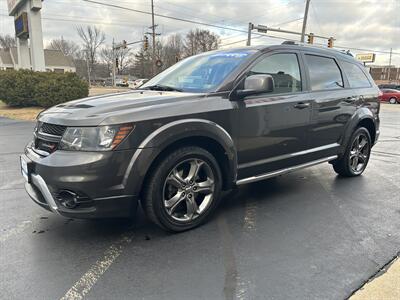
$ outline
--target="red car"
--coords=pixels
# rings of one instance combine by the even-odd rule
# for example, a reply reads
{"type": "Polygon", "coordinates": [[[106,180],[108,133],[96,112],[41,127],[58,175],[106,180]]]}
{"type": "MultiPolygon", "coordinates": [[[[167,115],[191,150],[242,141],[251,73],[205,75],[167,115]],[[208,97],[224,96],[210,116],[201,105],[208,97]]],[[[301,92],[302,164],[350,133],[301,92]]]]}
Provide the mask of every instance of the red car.
{"type": "Polygon", "coordinates": [[[384,102],[388,102],[391,104],[393,104],[400,103],[400,90],[390,89],[382,89],[381,91],[382,93],[379,98],[380,98],[380,101],[384,102]]]}

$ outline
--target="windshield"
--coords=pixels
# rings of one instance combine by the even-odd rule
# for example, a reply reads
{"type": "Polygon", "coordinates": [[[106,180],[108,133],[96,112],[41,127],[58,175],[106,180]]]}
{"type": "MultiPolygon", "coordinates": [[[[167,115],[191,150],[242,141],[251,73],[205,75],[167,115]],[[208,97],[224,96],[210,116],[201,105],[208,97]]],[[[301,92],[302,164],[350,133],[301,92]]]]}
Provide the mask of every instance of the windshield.
{"type": "Polygon", "coordinates": [[[175,90],[187,92],[195,92],[199,93],[215,91],[218,86],[224,81],[227,76],[252,54],[256,51],[252,50],[240,50],[234,51],[223,51],[206,53],[190,57],[174,65],[156,76],[140,88],[143,89],[151,89],[162,88],[171,90],[175,90]]]}

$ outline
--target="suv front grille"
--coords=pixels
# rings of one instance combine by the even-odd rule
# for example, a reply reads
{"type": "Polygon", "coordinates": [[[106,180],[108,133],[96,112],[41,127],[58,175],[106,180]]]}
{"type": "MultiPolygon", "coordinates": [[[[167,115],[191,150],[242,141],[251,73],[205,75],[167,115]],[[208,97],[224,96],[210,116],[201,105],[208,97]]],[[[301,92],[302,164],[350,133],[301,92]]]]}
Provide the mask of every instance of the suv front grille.
{"type": "Polygon", "coordinates": [[[61,137],[64,133],[66,129],[66,126],[58,125],[47,123],[41,123],[39,126],[39,134],[41,133],[48,134],[61,137]]]}
{"type": "Polygon", "coordinates": [[[35,136],[34,141],[34,149],[40,150],[42,155],[47,155],[57,150],[60,141],[67,127],[65,126],[47,123],[38,122],[36,131],[34,135],[35,136]]]}

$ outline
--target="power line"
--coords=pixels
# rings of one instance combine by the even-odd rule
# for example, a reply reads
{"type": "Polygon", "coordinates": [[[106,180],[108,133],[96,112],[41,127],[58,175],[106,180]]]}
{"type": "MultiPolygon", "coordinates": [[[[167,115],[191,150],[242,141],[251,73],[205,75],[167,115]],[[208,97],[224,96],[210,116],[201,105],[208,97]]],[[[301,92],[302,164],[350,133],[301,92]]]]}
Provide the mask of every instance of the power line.
{"type": "MultiPolygon", "coordinates": [[[[177,21],[200,25],[217,28],[220,29],[230,30],[240,32],[248,32],[246,31],[230,27],[223,26],[214,24],[211,24],[204,22],[190,20],[177,17],[170,16],[164,15],[157,13],[153,15],[159,17],[163,18],[170,19],[177,21]]],[[[150,12],[134,9],[118,5],[106,3],[90,0],[83,0],[83,1],[96,4],[120,9],[139,13],[149,15],[153,14],[150,12]]]]}
{"type": "Polygon", "coordinates": [[[314,15],[315,19],[319,29],[320,33],[324,33],[322,31],[322,29],[320,25],[319,18],[316,12],[316,10],[312,2],[310,3],[312,10],[312,11],[314,15]]]}
{"type": "MultiPolygon", "coordinates": [[[[235,28],[203,22],[190,20],[177,17],[170,16],[164,15],[157,13],[153,14],[158,17],[189,23],[194,24],[210,27],[221,29],[229,30],[239,32],[247,33],[248,31],[235,28]]],[[[135,12],[148,15],[151,15],[151,12],[144,11],[130,8],[118,5],[106,3],[90,0],[83,0],[83,1],[100,5],[116,8],[129,11],[135,12]]],[[[352,50],[365,51],[371,51],[379,53],[390,54],[386,51],[380,51],[369,49],[365,49],[336,45],[336,48],[348,49],[352,50]]],[[[270,35],[254,33],[256,35],[279,39],[288,40],[288,38],[275,36],[270,36],[270,35]]],[[[400,53],[391,52],[393,54],[400,55],[400,53]]]]}
{"type": "MultiPolygon", "coordinates": [[[[206,22],[194,21],[177,17],[163,15],[156,13],[153,15],[163,18],[194,24],[210,27],[227,30],[239,32],[243,33],[247,33],[247,30],[243,30],[231,27],[207,23],[206,22]]],[[[83,0],[83,1],[96,4],[115,8],[139,13],[149,15],[151,15],[151,12],[144,11],[125,7],[118,5],[111,4],[90,0],[83,0]]],[[[390,51],[385,51],[369,49],[362,48],[350,47],[342,45],[336,45],[335,49],[336,48],[347,49],[359,51],[367,51],[385,54],[390,54],[390,51]]],[[[291,40],[289,38],[267,35],[266,34],[252,33],[259,36],[273,38],[283,40],[291,40]]],[[[46,17],[42,19],[45,19],[59,21],[74,22],[74,20],[63,19],[59,18],[52,18],[46,17]]],[[[110,23],[92,22],[98,24],[111,25],[117,25],[118,23],[114,22],[110,23]]],[[[392,55],[400,55],[400,52],[392,52],[392,55]]],[[[80,21],[83,23],[92,23],[87,21],[80,21]]],[[[230,44],[239,43],[239,41],[230,43],[230,44]]],[[[9,16],[6,14],[0,14],[4,16],[9,16]]],[[[120,23],[120,25],[126,25],[121,23],[120,23]]],[[[222,46],[228,46],[226,44],[222,46]]]]}

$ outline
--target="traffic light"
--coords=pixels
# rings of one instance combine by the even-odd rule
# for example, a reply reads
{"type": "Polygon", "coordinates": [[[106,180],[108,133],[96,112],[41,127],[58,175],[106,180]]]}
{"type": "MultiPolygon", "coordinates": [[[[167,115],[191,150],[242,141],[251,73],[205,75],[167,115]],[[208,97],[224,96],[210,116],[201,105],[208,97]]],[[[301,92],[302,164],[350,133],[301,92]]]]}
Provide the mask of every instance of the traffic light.
{"type": "Polygon", "coordinates": [[[315,34],[312,33],[308,34],[307,43],[309,44],[313,44],[314,40],[314,35],[315,34]]]}
{"type": "Polygon", "coordinates": [[[333,48],[333,41],[334,41],[333,37],[330,37],[328,40],[328,48],[333,48]]]}
{"type": "Polygon", "coordinates": [[[124,40],[122,42],[122,48],[125,49],[127,48],[127,42],[128,41],[124,40]]]}
{"type": "Polygon", "coordinates": [[[119,66],[119,61],[118,56],[115,60],[116,67],[118,70],[119,66]]]}
{"type": "Polygon", "coordinates": [[[144,35],[143,46],[144,51],[147,51],[148,49],[149,44],[148,39],[148,38],[149,37],[145,36],[144,35]]]}

